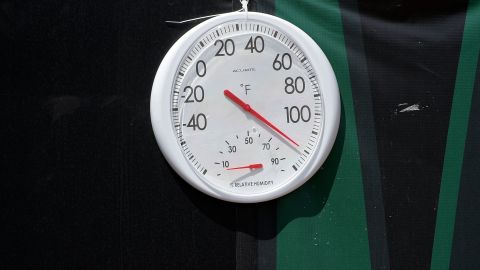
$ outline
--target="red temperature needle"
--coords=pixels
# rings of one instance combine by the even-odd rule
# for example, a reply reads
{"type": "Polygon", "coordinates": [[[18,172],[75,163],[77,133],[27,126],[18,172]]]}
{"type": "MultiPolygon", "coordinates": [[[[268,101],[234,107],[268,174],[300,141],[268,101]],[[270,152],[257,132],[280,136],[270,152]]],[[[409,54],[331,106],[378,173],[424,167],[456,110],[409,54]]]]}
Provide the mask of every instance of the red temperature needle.
{"type": "Polygon", "coordinates": [[[247,169],[258,169],[263,168],[263,165],[259,163],[255,164],[252,164],[245,166],[230,168],[226,169],[226,170],[230,170],[247,169]]]}
{"type": "Polygon", "coordinates": [[[262,122],[274,130],[288,140],[294,144],[294,145],[299,146],[296,142],[284,133],[278,128],[273,124],[257,112],[246,103],[227,89],[225,90],[224,91],[224,95],[238,105],[262,122]]]}

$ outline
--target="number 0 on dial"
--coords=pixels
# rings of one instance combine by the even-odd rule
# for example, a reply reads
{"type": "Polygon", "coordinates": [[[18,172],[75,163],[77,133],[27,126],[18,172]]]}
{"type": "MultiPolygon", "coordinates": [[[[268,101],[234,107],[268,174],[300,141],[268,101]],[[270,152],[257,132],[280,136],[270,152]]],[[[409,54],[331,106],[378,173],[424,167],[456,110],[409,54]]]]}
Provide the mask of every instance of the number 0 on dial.
{"type": "Polygon", "coordinates": [[[153,129],[158,143],[166,159],[180,176],[200,191],[223,200],[246,203],[270,200],[286,194],[299,187],[319,169],[333,146],[338,128],[340,113],[338,88],[334,73],[326,57],[316,43],[300,29],[286,21],[270,15],[252,12],[244,13],[238,12],[223,15],[204,22],[190,30],[175,43],[164,58],[156,75],[151,96],[151,114],[153,129]]]}

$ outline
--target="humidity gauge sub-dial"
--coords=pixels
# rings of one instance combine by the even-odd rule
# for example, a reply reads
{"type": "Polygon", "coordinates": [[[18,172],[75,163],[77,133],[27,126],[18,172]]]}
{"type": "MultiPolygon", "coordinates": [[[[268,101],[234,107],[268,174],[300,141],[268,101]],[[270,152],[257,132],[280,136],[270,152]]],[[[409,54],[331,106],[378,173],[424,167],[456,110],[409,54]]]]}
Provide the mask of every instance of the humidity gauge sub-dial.
{"type": "Polygon", "coordinates": [[[279,181],[282,173],[286,172],[286,159],[287,154],[281,142],[274,136],[260,128],[253,128],[244,133],[236,134],[225,139],[220,149],[215,155],[215,160],[213,166],[217,179],[216,184],[222,188],[236,190],[236,192],[248,194],[254,192],[261,192],[267,190],[279,181]]]}

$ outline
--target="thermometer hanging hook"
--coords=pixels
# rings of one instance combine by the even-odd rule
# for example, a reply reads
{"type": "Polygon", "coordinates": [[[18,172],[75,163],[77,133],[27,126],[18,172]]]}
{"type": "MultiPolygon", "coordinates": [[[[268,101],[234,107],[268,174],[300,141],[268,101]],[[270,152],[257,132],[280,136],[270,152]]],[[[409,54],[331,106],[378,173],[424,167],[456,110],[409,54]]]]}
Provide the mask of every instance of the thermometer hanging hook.
{"type": "MultiPolygon", "coordinates": [[[[168,20],[164,22],[168,24],[173,24],[175,25],[189,23],[194,21],[207,19],[221,15],[226,13],[222,13],[218,14],[210,15],[199,17],[194,18],[181,21],[174,21],[168,20]]],[[[246,16],[248,20],[248,0],[240,0],[241,5],[242,3],[242,8],[236,11],[236,12],[240,12],[244,11],[246,15],[246,16]]]]}
{"type": "Polygon", "coordinates": [[[242,6],[242,9],[245,13],[247,21],[248,19],[248,6],[249,0],[240,0],[240,2],[242,6]]]}
{"type": "Polygon", "coordinates": [[[241,11],[242,10],[247,13],[248,11],[248,6],[249,0],[239,0],[242,6],[242,7],[241,11]]]}

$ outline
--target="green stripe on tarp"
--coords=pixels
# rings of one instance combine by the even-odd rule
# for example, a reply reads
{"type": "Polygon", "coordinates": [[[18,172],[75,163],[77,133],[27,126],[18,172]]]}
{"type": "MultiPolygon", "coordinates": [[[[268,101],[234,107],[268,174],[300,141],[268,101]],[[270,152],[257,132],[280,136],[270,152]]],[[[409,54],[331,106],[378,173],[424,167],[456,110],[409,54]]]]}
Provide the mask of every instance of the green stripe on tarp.
{"type": "Polygon", "coordinates": [[[461,180],[459,189],[457,206],[450,262],[450,269],[480,269],[480,260],[477,258],[480,250],[480,234],[478,233],[480,226],[480,212],[478,208],[480,204],[480,181],[478,181],[480,173],[480,70],[480,58],[478,59],[476,81],[474,87],[466,141],[461,180]]]}
{"type": "Polygon", "coordinates": [[[336,0],[304,0],[300,1],[276,0],[276,15],[293,23],[305,31],[318,43],[329,59],[336,74],[342,98],[342,117],[339,133],[334,148],[322,170],[297,191],[279,200],[277,206],[277,269],[370,269],[370,259],[362,180],[355,120],[348,65],[339,5],[336,0]]]}
{"type": "Polygon", "coordinates": [[[469,117],[471,106],[471,101],[474,85],[480,48],[480,0],[470,1],[466,17],[461,51],[458,65],[454,96],[453,95],[452,105],[443,170],[439,199],[434,242],[432,254],[431,269],[450,269],[450,263],[451,251],[459,186],[460,182],[469,117]]]}

